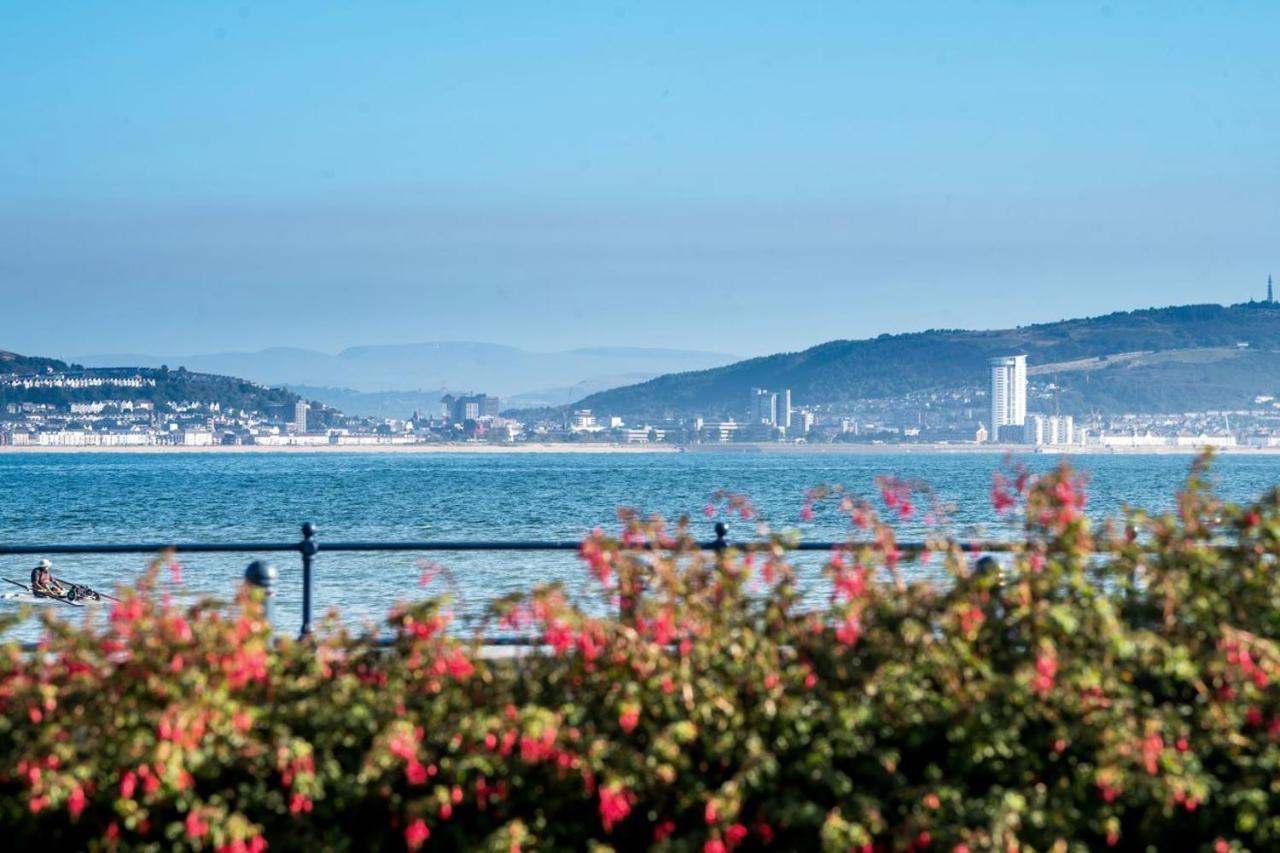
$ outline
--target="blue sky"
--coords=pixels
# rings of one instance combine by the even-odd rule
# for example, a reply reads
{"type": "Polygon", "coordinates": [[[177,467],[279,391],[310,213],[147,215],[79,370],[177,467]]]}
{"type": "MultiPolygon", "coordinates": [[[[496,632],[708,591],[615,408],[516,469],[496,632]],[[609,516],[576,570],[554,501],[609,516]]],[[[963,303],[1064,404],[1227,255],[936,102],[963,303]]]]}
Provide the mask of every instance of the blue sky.
{"type": "Polygon", "coordinates": [[[488,340],[544,350],[609,344],[686,347],[750,354],[797,349],[828,339],[937,327],[996,327],[1175,302],[1240,301],[1263,294],[1267,272],[1280,272],[1280,4],[1270,3],[356,3],[192,4],[10,4],[0,36],[0,348],[55,356],[110,351],[180,353],[301,345],[333,352],[345,346],[441,339],[488,340]]]}

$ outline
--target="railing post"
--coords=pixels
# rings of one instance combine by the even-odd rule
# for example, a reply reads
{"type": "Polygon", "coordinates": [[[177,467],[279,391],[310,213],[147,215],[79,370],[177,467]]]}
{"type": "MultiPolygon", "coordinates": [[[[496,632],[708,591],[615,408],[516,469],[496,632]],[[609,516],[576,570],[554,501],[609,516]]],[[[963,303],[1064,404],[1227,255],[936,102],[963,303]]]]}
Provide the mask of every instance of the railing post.
{"type": "Polygon", "coordinates": [[[276,567],[267,561],[255,560],[248,565],[245,572],[245,581],[253,587],[263,590],[262,604],[264,617],[270,624],[271,600],[274,594],[278,573],[276,567]]]}
{"type": "Polygon", "coordinates": [[[314,556],[320,548],[315,540],[316,527],[310,522],[306,522],[302,526],[303,539],[299,545],[299,549],[302,559],[303,579],[302,623],[299,635],[305,637],[311,634],[313,579],[312,571],[314,556]]]}

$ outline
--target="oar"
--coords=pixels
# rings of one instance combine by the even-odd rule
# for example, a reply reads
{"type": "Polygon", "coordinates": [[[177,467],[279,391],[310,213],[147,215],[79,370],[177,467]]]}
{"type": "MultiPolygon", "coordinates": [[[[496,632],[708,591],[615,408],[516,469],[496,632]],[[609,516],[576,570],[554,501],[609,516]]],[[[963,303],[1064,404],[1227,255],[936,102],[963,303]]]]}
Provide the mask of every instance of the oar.
{"type": "Polygon", "coordinates": [[[30,589],[27,584],[23,583],[7,578],[0,578],[1,579],[11,584],[19,587],[23,589],[28,592],[30,592],[30,589]]]}

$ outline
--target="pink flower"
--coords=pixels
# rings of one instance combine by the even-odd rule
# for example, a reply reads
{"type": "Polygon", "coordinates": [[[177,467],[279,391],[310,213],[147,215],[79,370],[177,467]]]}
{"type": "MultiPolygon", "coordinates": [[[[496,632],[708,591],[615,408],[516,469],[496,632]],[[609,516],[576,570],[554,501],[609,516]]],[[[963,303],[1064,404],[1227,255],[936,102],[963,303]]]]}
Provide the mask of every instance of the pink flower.
{"type": "Polygon", "coordinates": [[[629,707],[623,710],[619,718],[619,724],[625,733],[629,734],[637,727],[639,720],[639,711],[633,707],[629,707]]]}
{"type": "Polygon", "coordinates": [[[76,785],[72,790],[67,803],[69,813],[73,820],[77,819],[84,810],[86,803],[86,799],[82,786],[76,785]]]}
{"type": "Polygon", "coordinates": [[[126,771],[121,778],[120,787],[120,797],[123,799],[132,799],[135,793],[137,778],[136,774],[132,771],[126,771]]]}
{"type": "Polygon", "coordinates": [[[800,514],[801,519],[806,522],[812,521],[814,514],[813,507],[809,504],[805,504],[802,508],[800,514]]]}
{"type": "Polygon", "coordinates": [[[996,513],[1001,514],[1010,509],[1016,504],[1013,495],[1008,491],[1006,479],[998,473],[994,476],[991,492],[991,501],[996,513]]]}
{"type": "Polygon", "coordinates": [[[185,822],[185,831],[188,838],[195,839],[204,837],[209,832],[209,827],[207,823],[202,821],[197,810],[192,810],[188,812],[185,822]]]}
{"type": "Polygon", "coordinates": [[[599,793],[600,801],[599,810],[603,827],[606,832],[611,832],[614,825],[623,820],[630,814],[634,796],[620,786],[615,785],[601,789],[599,793]]]}
{"type": "Polygon", "coordinates": [[[407,847],[411,850],[417,850],[430,838],[430,831],[423,819],[417,818],[408,825],[405,830],[404,836],[407,847]]]}
{"type": "Polygon", "coordinates": [[[1041,652],[1037,658],[1035,666],[1037,674],[1033,680],[1033,689],[1042,696],[1047,695],[1054,686],[1058,667],[1056,658],[1048,652],[1041,652]]]}
{"type": "Polygon", "coordinates": [[[837,640],[843,645],[847,646],[851,646],[855,645],[860,637],[860,623],[855,615],[851,614],[838,625],[835,632],[837,640]]]}

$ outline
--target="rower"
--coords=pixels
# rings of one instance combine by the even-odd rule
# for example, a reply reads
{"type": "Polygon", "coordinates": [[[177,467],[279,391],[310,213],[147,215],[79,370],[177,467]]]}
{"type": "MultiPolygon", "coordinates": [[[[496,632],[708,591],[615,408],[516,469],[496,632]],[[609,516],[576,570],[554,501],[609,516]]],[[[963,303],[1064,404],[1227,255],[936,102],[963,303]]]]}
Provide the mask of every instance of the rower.
{"type": "Polygon", "coordinates": [[[51,573],[52,565],[50,561],[43,558],[31,572],[31,590],[33,594],[54,597],[61,597],[65,594],[65,590],[59,582],[54,579],[51,573]]]}

